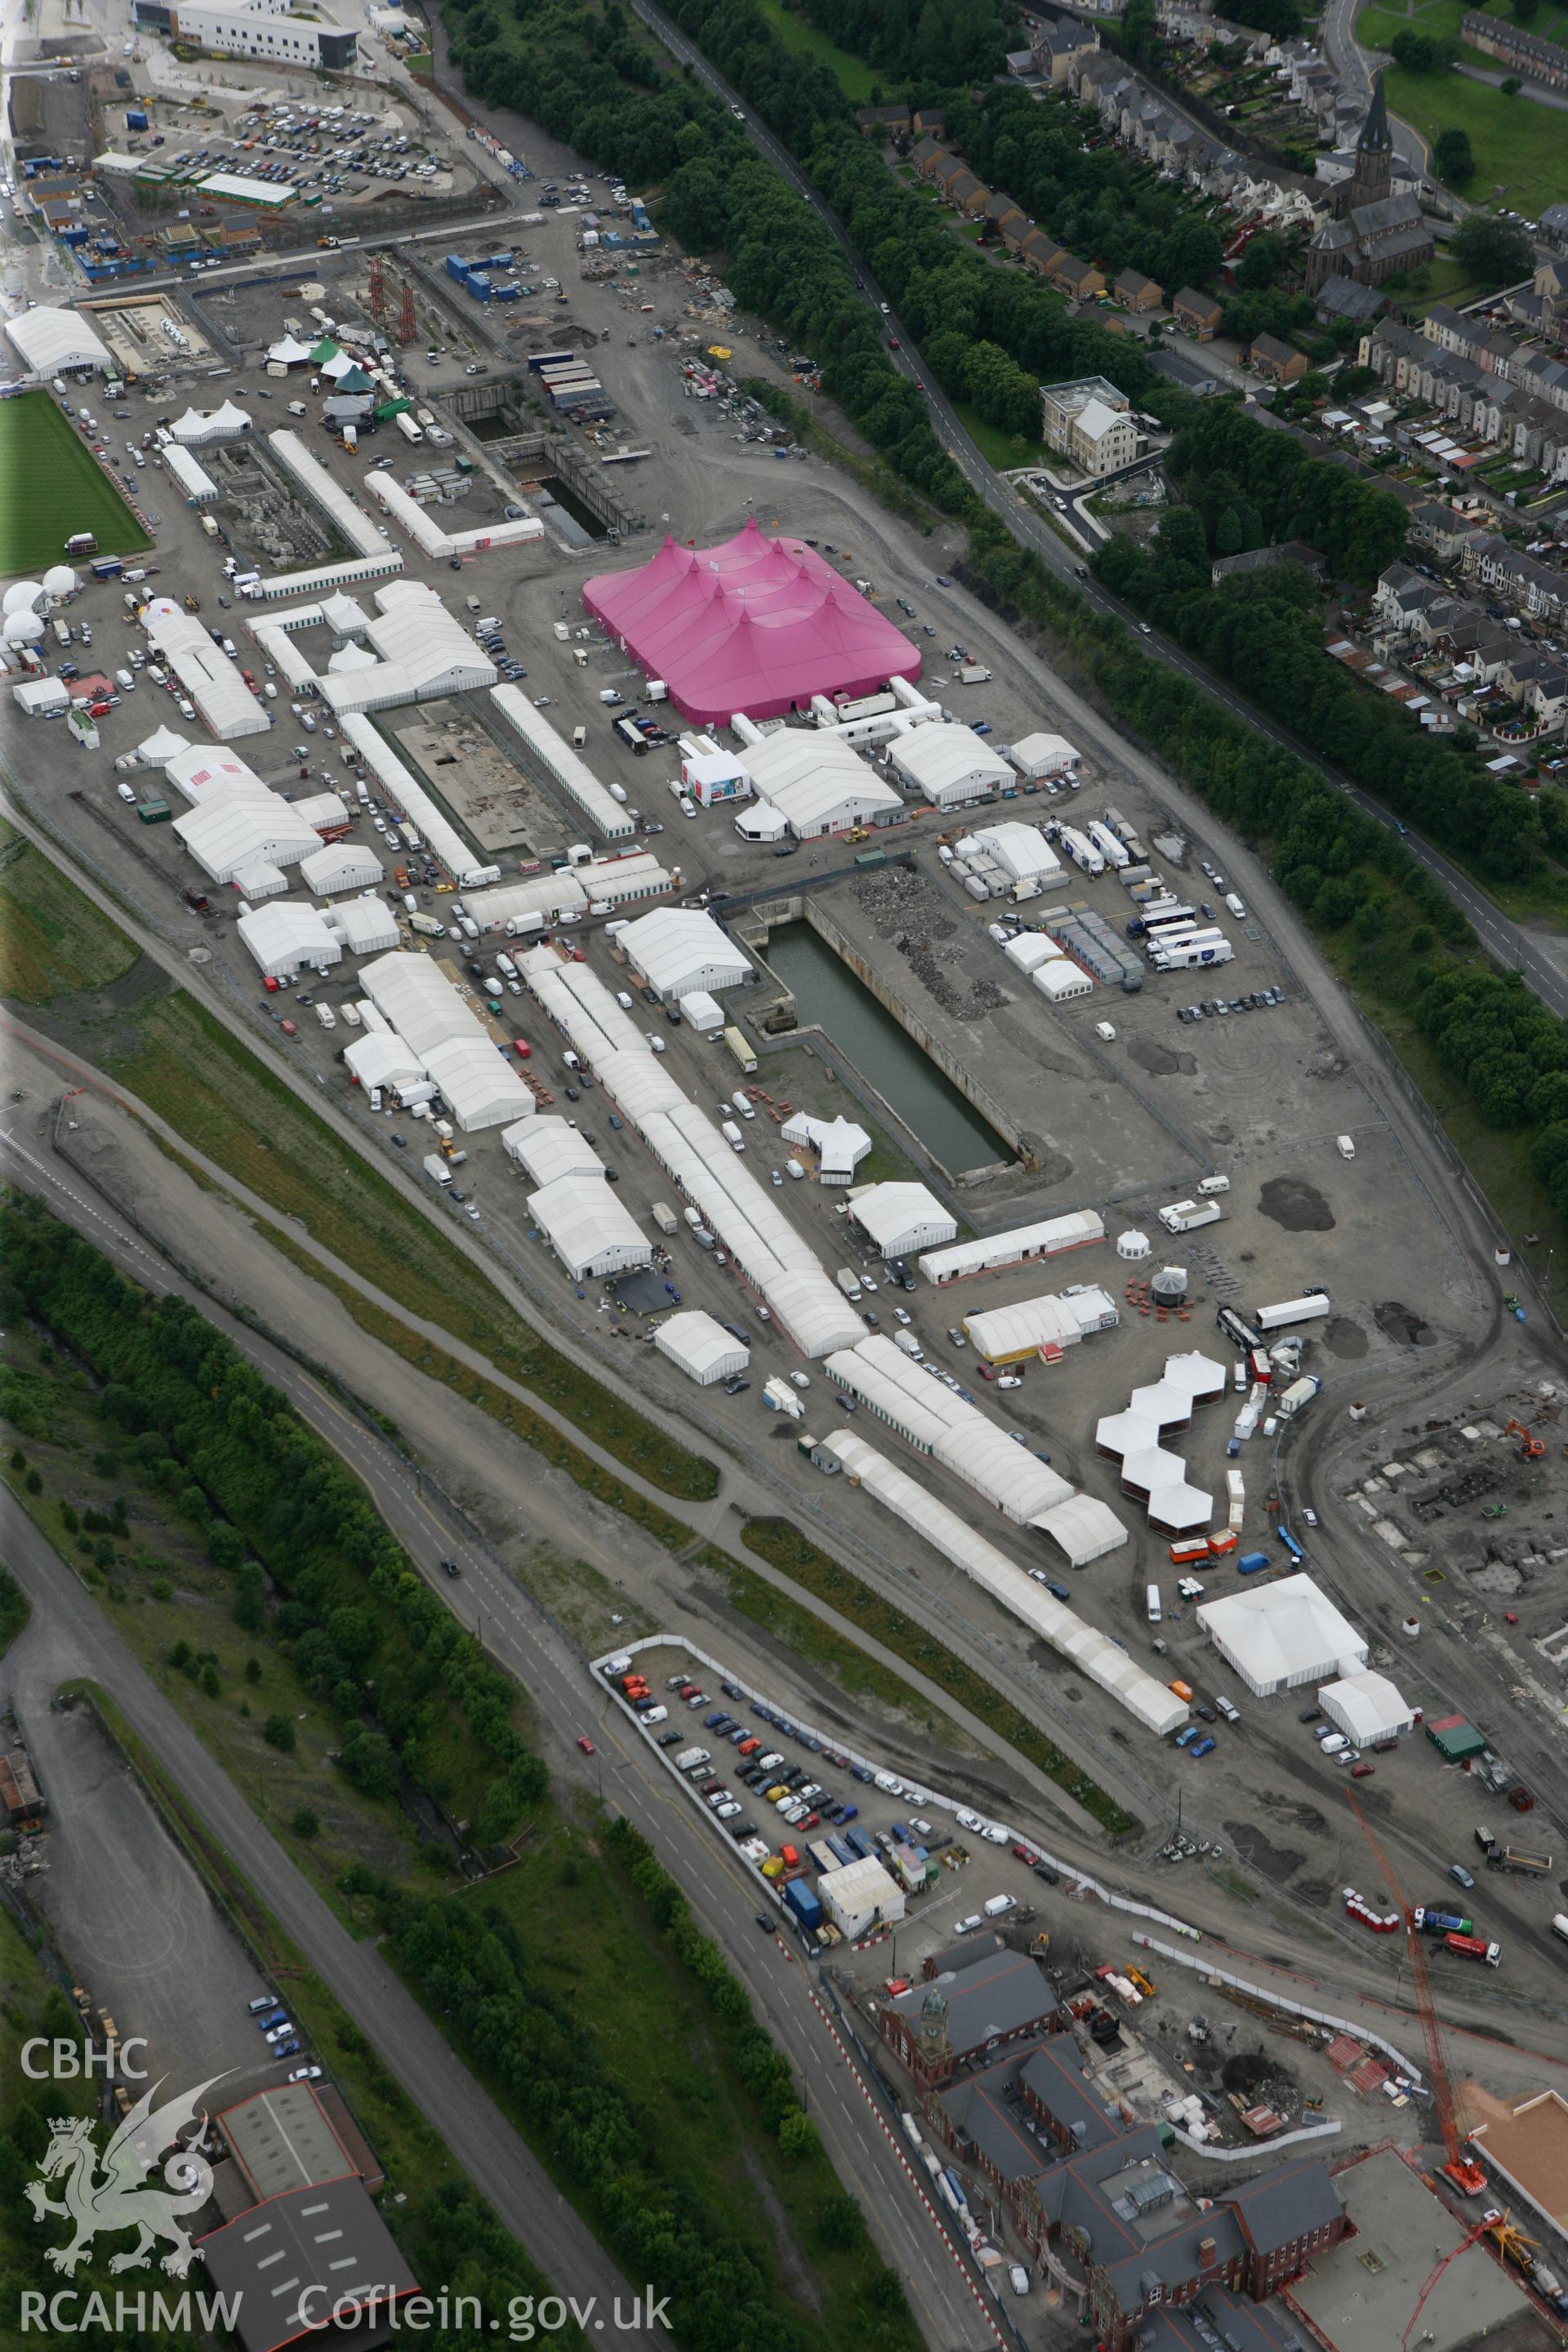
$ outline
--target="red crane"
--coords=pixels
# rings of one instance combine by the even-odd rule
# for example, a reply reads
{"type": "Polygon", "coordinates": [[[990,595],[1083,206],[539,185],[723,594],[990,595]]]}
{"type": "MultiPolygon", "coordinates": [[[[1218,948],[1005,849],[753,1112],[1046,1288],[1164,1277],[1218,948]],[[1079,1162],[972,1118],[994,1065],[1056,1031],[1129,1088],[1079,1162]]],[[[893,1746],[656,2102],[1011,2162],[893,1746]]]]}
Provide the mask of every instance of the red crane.
{"type": "Polygon", "coordinates": [[[1411,2334],[1429,2296],[1450,2264],[1493,2228],[1493,2221],[1484,2218],[1470,2228],[1459,2243],[1442,2257],[1426,2281],[1401,2338],[1402,2352],[1408,2345],[1411,2334]]]}
{"type": "Polygon", "coordinates": [[[1423,1942],[1394,1871],[1352,1790],[1346,1789],[1346,1797],[1405,1921],[1413,1987],[1425,2042],[1434,2108],[1446,2149],[1442,2173],[1463,2196],[1479,2195],[1488,2187],[1487,2177],[1480,2166],[1464,2156],[1454,2111],[1439,2024],[1429,1981],[1423,1942]]]}

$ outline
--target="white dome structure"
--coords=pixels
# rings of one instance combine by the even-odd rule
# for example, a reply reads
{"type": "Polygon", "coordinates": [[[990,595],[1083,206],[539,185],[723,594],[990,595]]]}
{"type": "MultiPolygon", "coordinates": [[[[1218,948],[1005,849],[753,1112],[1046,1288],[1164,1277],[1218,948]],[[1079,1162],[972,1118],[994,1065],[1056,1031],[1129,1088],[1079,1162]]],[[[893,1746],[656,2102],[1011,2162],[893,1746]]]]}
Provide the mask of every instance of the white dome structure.
{"type": "Polygon", "coordinates": [[[1119,1257],[1130,1264],[1148,1259],[1152,1253],[1152,1246],[1147,1235],[1133,1228],[1120,1234],[1115,1244],[1119,1257]]]}
{"type": "Polygon", "coordinates": [[[30,580],[18,580],[6,589],[0,602],[0,612],[8,616],[19,612],[35,611],[45,592],[40,583],[30,580]]]}
{"type": "Polygon", "coordinates": [[[62,563],[53,566],[44,573],[41,585],[45,593],[51,598],[59,599],[73,594],[79,584],[77,576],[69,565],[62,563]]]}
{"type": "Polygon", "coordinates": [[[5,642],[12,646],[38,642],[44,635],[44,621],[36,612],[29,609],[18,609],[11,612],[5,621],[4,632],[5,642]]]}

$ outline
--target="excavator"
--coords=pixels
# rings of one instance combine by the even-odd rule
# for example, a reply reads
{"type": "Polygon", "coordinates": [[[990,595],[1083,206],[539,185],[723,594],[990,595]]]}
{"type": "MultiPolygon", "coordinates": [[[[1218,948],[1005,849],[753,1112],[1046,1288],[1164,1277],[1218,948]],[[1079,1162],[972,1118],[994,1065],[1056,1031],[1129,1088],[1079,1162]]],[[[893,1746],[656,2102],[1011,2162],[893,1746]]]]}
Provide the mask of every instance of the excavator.
{"type": "Polygon", "coordinates": [[[1538,1461],[1545,1455],[1546,1448],[1544,1441],[1536,1436],[1529,1427],[1516,1419],[1510,1419],[1506,1425],[1506,1433],[1518,1436],[1521,1442],[1516,1451],[1521,1461],[1538,1461]]]}

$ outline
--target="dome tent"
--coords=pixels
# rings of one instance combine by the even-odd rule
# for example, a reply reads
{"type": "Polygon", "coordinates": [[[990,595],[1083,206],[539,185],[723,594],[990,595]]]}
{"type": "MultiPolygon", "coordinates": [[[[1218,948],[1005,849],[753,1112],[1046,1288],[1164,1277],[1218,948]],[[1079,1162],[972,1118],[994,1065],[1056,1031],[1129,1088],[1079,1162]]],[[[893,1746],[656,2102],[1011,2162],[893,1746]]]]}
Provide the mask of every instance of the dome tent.
{"type": "Polygon", "coordinates": [[[79,584],[76,574],[69,565],[62,563],[51,567],[43,574],[42,590],[52,599],[60,599],[74,593],[79,584]]]}
{"type": "Polygon", "coordinates": [[[24,579],[13,583],[5,591],[0,604],[0,611],[7,617],[16,613],[35,611],[45,593],[40,582],[24,579]]]}

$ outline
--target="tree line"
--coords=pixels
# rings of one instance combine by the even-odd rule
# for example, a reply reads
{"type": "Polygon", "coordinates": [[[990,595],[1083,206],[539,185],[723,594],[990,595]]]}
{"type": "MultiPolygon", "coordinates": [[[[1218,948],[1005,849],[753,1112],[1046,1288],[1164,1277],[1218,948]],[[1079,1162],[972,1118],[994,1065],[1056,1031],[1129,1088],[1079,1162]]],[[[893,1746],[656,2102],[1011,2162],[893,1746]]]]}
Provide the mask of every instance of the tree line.
{"type": "MultiPolygon", "coordinates": [[[[361,1872],[357,1890],[371,1895],[384,1943],[399,1970],[538,2145],[629,2278],[669,2295],[673,2335],[690,2352],[809,2352],[816,2335],[777,2295],[763,2224],[750,2242],[676,2180],[638,2098],[636,2075],[608,2063],[575,2001],[548,1984],[527,1938],[499,1904],[415,1898],[361,1872]]],[[[794,2090],[790,2065],[754,2019],[748,1995],[641,1834],[619,1818],[603,1834],[626,1893],[702,1993],[712,2038],[787,2161],[806,2168],[816,2195],[812,2228],[823,2252],[862,2255],[856,2342],[868,2352],[910,2352],[919,2338],[899,2278],[871,2253],[859,2205],[841,2189],[794,2090]]],[[[547,1915],[537,1923],[541,1940],[552,1935],[547,1915]]]]}
{"type": "Polygon", "coordinates": [[[100,1381],[100,1412],[118,1430],[124,1459],[199,1532],[212,1563],[230,1579],[234,1616],[244,1629],[274,1635],[300,1681],[342,1724],[342,1769],[369,1796],[395,1794],[400,1766],[441,1802],[457,1795],[439,1759],[448,1752],[453,1713],[467,1731],[475,1775],[485,1786],[469,1828],[477,1844],[506,1838],[548,1789],[546,1768],[513,1728],[511,1687],[416,1572],[346,1470],[228,1340],[181,1299],[153,1300],[123,1279],[98,1252],[31,1202],[0,1206],[5,1308],[44,1323],[100,1381]]]}

